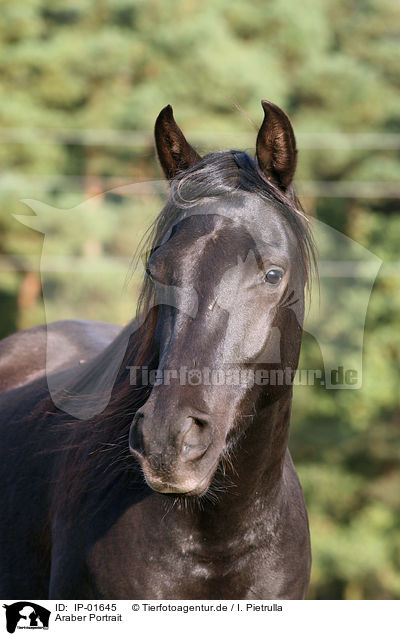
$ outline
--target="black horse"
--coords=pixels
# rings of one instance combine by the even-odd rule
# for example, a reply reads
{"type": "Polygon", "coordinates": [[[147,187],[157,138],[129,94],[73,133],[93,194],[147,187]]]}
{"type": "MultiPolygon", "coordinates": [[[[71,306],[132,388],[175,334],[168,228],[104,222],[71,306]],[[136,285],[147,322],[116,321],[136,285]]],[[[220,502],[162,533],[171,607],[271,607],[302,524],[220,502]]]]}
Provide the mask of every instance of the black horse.
{"type": "Polygon", "coordinates": [[[293,131],[287,115],[271,102],[263,101],[264,119],[257,138],[255,161],[244,151],[223,151],[200,157],[182,135],[169,105],[161,111],[154,129],[159,160],[171,186],[169,200],[156,221],[148,250],[146,275],[139,304],[141,320],[122,329],[105,323],[61,322],[52,327],[53,338],[59,338],[59,367],[53,370],[60,387],[60,400],[51,400],[45,370],[46,327],[40,327],[6,338],[0,345],[1,488],[0,565],[0,594],[1,598],[236,599],[298,599],[306,597],[311,565],[307,515],[299,482],[287,447],[292,397],[292,382],[298,361],[302,332],[305,288],[313,261],[312,238],[292,186],[297,154],[293,131]],[[98,399],[84,387],[120,355],[124,351],[108,405],[99,413],[80,420],[59,407],[75,393],[75,405],[98,399]],[[70,368],[70,352],[80,347],[87,362],[79,369],[70,368]]]}

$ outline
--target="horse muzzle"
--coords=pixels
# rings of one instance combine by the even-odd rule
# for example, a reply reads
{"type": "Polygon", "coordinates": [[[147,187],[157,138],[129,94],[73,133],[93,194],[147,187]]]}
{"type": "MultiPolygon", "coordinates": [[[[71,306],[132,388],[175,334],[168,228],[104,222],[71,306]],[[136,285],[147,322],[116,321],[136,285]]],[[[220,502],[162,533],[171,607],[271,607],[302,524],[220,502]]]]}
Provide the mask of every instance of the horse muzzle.
{"type": "Polygon", "coordinates": [[[215,458],[212,458],[213,427],[209,417],[196,417],[187,413],[182,413],[169,422],[164,417],[156,417],[156,413],[147,414],[146,406],[137,412],[131,425],[129,440],[130,451],[140,464],[147,483],[153,490],[163,493],[170,493],[198,496],[204,493],[208,487],[216,468],[215,458]]]}

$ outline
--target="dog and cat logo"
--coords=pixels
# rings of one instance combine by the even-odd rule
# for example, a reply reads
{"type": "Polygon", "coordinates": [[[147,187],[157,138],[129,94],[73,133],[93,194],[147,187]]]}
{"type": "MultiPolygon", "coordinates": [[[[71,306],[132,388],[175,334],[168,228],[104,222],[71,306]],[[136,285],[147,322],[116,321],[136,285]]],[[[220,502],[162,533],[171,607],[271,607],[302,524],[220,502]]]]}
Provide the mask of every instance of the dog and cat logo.
{"type": "Polygon", "coordinates": [[[22,601],[8,605],[4,604],[3,606],[6,612],[6,626],[7,630],[10,634],[14,633],[16,629],[48,629],[49,619],[51,612],[47,609],[35,603],[28,601],[22,601]]]}

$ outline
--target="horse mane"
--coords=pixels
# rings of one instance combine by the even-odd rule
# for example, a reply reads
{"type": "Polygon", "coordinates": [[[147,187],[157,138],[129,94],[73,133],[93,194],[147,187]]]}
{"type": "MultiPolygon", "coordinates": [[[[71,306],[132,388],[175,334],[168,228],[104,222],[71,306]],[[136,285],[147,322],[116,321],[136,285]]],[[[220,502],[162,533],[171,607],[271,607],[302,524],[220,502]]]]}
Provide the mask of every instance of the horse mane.
{"type": "MultiPolygon", "coordinates": [[[[154,287],[150,278],[145,275],[138,302],[136,320],[128,325],[122,332],[128,342],[124,356],[115,380],[109,403],[101,413],[85,420],[71,420],[63,413],[63,428],[68,431],[68,446],[56,477],[52,514],[53,520],[77,509],[79,504],[91,490],[98,490],[99,478],[108,480],[108,484],[121,481],[129,487],[132,482],[143,483],[138,466],[130,454],[128,440],[130,426],[135,413],[146,401],[152,388],[144,383],[133,386],[129,384],[129,365],[157,370],[158,354],[155,343],[155,333],[157,321],[157,307],[154,302],[154,287]]],[[[210,153],[194,166],[180,173],[172,180],[169,199],[152,225],[141,250],[147,259],[163,241],[173,226],[187,215],[190,209],[200,202],[212,201],[236,192],[254,193],[276,208],[288,222],[297,238],[305,281],[309,282],[315,262],[315,251],[308,221],[292,188],[285,194],[266,179],[256,163],[246,152],[233,150],[210,153]]],[[[102,353],[86,365],[68,388],[68,393],[76,391],[80,394],[78,399],[85,399],[82,389],[86,386],[89,377],[99,372],[115,354],[120,344],[120,335],[102,353]]]]}

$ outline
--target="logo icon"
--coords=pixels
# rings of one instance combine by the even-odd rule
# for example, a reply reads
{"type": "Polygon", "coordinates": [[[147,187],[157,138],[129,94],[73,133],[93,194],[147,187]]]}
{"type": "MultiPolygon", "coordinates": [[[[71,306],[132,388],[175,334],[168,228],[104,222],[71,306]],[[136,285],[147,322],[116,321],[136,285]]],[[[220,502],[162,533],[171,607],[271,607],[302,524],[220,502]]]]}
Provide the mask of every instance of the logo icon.
{"type": "Polygon", "coordinates": [[[15,632],[16,628],[21,629],[48,629],[49,619],[51,612],[47,609],[35,603],[28,601],[21,601],[9,605],[5,604],[3,606],[6,611],[6,623],[7,631],[12,634],[15,632]]]}

